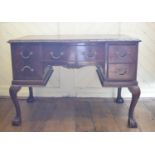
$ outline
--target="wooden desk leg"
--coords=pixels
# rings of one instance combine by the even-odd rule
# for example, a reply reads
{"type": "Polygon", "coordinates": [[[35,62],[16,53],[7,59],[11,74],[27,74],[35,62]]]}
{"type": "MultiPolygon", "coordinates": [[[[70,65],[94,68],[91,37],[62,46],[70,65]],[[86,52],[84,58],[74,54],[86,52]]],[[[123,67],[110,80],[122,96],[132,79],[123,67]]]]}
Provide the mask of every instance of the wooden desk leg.
{"type": "Polygon", "coordinates": [[[129,90],[132,94],[132,98],[131,103],[129,108],[128,121],[128,127],[131,128],[137,128],[137,124],[135,119],[134,116],[134,110],[139,98],[141,92],[139,86],[132,86],[128,88],[129,90]]]}
{"type": "Polygon", "coordinates": [[[14,126],[18,126],[21,125],[21,112],[19,103],[17,97],[17,95],[18,91],[22,88],[19,86],[12,85],[9,90],[10,96],[15,107],[16,113],[16,114],[12,122],[13,127],[14,126]]]}
{"type": "Polygon", "coordinates": [[[124,103],[124,99],[121,97],[121,93],[122,89],[120,86],[118,89],[117,96],[116,101],[115,99],[116,103],[120,104],[124,103]]]}
{"type": "Polygon", "coordinates": [[[27,99],[27,103],[33,103],[35,100],[33,96],[33,88],[31,87],[29,87],[29,97],[27,99]]]}

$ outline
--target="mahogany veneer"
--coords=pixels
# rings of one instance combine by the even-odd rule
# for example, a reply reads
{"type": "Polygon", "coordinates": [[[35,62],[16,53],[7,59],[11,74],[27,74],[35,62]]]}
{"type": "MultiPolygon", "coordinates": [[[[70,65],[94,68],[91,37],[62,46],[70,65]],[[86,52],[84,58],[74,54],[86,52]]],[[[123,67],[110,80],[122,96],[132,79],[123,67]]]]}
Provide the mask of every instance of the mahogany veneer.
{"type": "Polygon", "coordinates": [[[53,72],[52,66],[62,66],[68,68],[78,68],[86,66],[96,66],[98,75],[102,86],[113,87],[118,87],[118,95],[116,101],[118,103],[123,103],[123,99],[121,96],[121,87],[128,87],[132,94],[132,99],[129,111],[128,126],[132,128],[137,127],[137,124],[134,118],[133,113],[139,97],[140,95],[140,90],[138,86],[137,77],[137,70],[138,48],[139,39],[134,39],[126,36],[104,35],[87,35],[79,36],[81,35],[69,36],[45,36],[28,36],[17,39],[9,40],[11,47],[12,60],[13,78],[12,85],[10,88],[10,95],[15,106],[16,111],[16,115],[13,121],[13,125],[21,125],[21,115],[20,108],[17,97],[17,92],[20,90],[21,86],[28,86],[30,91],[30,96],[28,101],[33,101],[33,95],[32,86],[39,85],[45,86],[53,72]]]}

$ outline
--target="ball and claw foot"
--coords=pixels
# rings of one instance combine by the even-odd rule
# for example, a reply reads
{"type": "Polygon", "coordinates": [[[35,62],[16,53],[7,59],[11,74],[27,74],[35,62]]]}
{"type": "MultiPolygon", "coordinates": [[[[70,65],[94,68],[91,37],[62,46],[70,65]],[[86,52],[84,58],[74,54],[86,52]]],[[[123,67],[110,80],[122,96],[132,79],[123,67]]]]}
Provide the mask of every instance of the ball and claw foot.
{"type": "Polygon", "coordinates": [[[15,126],[20,126],[21,124],[21,119],[19,117],[15,117],[12,122],[12,125],[15,126]]]}
{"type": "Polygon", "coordinates": [[[138,127],[137,123],[134,119],[130,118],[128,120],[128,127],[131,128],[137,128],[138,127]]]}
{"type": "Polygon", "coordinates": [[[121,96],[120,98],[116,98],[115,102],[119,104],[125,103],[124,102],[124,100],[121,96]]]}
{"type": "Polygon", "coordinates": [[[27,99],[27,103],[33,103],[35,101],[34,97],[28,97],[27,99]]]}

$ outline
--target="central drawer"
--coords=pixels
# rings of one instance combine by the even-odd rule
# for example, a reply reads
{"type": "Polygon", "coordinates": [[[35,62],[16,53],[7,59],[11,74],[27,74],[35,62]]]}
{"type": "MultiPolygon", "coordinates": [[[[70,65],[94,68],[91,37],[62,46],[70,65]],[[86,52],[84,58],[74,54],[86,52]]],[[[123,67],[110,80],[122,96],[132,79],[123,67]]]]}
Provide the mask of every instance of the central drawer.
{"type": "Polygon", "coordinates": [[[77,54],[77,59],[78,63],[90,63],[94,64],[98,62],[102,62],[103,64],[105,57],[104,46],[95,46],[91,45],[93,46],[77,46],[76,45],[75,50],[77,54]]]}
{"type": "Polygon", "coordinates": [[[63,43],[59,44],[46,44],[42,45],[43,59],[44,62],[48,62],[53,65],[71,65],[76,66],[96,64],[98,62],[104,62],[104,46],[86,45],[72,44],[68,44],[63,43]]]}
{"type": "Polygon", "coordinates": [[[44,44],[46,45],[42,45],[43,57],[43,61],[46,61],[53,62],[53,64],[60,64],[68,62],[75,62],[76,58],[75,51],[72,50],[71,46],[63,44],[44,44]]]}

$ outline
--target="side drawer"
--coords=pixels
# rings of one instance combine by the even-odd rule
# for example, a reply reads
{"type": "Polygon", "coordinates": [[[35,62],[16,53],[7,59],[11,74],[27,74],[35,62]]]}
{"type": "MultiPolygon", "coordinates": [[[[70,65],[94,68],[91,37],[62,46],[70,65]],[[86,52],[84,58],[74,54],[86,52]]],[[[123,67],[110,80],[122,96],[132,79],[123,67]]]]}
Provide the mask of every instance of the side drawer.
{"type": "Polygon", "coordinates": [[[137,54],[138,48],[137,50],[137,45],[121,45],[117,44],[119,45],[109,45],[108,48],[108,59],[109,63],[133,63],[137,61],[137,54]]]}
{"type": "Polygon", "coordinates": [[[16,80],[34,80],[41,79],[42,77],[42,65],[41,60],[40,60],[42,56],[40,46],[39,44],[27,44],[21,43],[23,44],[13,44],[11,45],[12,59],[13,75],[13,79],[16,80]]]}
{"type": "Polygon", "coordinates": [[[125,81],[136,80],[136,64],[109,64],[108,67],[108,80],[114,80],[118,81],[122,80],[125,81]]]}

